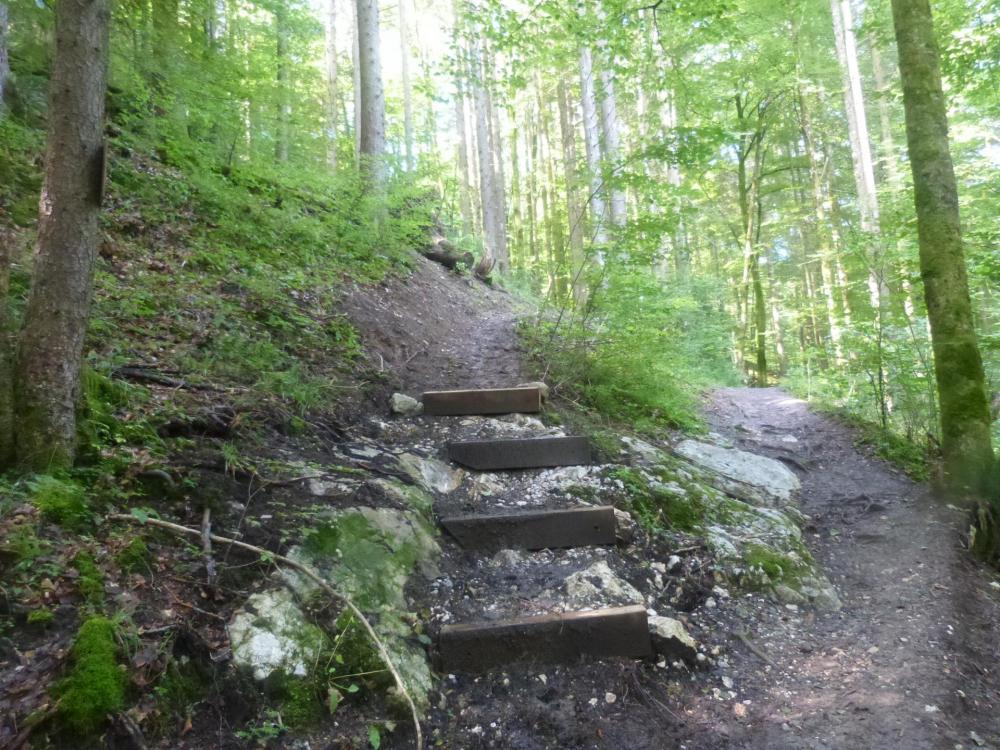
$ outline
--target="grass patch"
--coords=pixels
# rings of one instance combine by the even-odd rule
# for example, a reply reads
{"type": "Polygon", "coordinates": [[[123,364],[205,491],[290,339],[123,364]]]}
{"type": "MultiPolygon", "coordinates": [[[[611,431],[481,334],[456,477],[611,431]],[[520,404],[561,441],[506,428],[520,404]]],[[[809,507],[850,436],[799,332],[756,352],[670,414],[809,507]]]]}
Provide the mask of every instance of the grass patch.
{"type": "Polygon", "coordinates": [[[647,476],[638,470],[630,468],[620,468],[612,471],[612,476],[622,482],[629,499],[630,510],[642,526],[650,533],[665,529],[687,532],[699,531],[705,523],[707,509],[702,500],[685,489],[679,492],[667,484],[672,481],[668,474],[660,477],[665,483],[659,484],[651,482],[647,476]]]}

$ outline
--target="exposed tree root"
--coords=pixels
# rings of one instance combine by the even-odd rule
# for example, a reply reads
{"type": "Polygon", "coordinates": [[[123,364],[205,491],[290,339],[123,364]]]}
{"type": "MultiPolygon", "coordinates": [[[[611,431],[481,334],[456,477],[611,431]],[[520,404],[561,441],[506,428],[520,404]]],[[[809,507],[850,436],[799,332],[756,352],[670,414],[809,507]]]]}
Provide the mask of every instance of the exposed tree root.
{"type": "MultiPolygon", "coordinates": [[[[359,621],[378,651],[382,661],[393,677],[397,690],[409,707],[415,732],[415,746],[418,750],[423,747],[421,726],[418,711],[412,698],[384,643],[375,631],[371,623],[349,597],[337,591],[309,568],[287,557],[257,546],[209,533],[208,538],[216,543],[231,545],[271,559],[277,563],[293,569],[305,576],[318,586],[333,599],[342,603],[359,621]]],[[[154,518],[141,519],[135,516],[124,514],[111,514],[107,518],[117,521],[142,525],[151,525],[179,534],[202,538],[202,530],[191,528],[154,518]]]]}

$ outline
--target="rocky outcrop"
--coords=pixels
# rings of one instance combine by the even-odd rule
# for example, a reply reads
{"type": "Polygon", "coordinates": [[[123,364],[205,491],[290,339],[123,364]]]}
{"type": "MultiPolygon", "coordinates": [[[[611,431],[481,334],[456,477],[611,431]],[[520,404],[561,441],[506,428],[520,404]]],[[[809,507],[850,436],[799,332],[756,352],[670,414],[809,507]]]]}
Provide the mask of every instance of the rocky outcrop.
{"type": "Polygon", "coordinates": [[[801,486],[797,476],[780,462],[773,459],[733,448],[727,448],[688,439],[677,444],[674,449],[677,454],[706,471],[708,480],[718,489],[732,496],[753,504],[780,508],[791,503],[801,486]]]}

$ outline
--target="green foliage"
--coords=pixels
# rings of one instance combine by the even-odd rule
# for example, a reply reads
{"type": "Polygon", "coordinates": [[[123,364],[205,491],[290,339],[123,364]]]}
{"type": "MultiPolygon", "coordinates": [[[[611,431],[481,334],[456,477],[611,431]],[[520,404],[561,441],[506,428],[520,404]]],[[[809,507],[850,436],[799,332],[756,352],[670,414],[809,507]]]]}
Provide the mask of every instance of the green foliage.
{"type": "Polygon", "coordinates": [[[91,510],[87,502],[84,489],[78,484],[70,480],[41,474],[28,483],[31,491],[30,502],[35,505],[46,519],[70,529],[81,529],[91,518],[91,510]]]}
{"type": "Polygon", "coordinates": [[[707,283],[664,282],[642,269],[626,269],[608,274],[589,300],[589,317],[582,321],[569,310],[559,322],[545,322],[523,330],[533,355],[542,363],[561,393],[616,421],[625,422],[642,431],[664,426],[697,428],[697,398],[701,389],[715,383],[735,380],[727,354],[728,318],[712,304],[707,283]]]}
{"type": "Polygon", "coordinates": [[[117,665],[118,649],[115,624],[110,620],[102,617],[92,617],[84,622],[78,632],[71,651],[73,665],[69,675],[58,688],[59,702],[59,714],[67,729],[81,736],[92,735],[103,726],[107,716],[122,709],[125,697],[125,674],[117,665]]]}
{"type": "Polygon", "coordinates": [[[34,624],[46,626],[52,623],[54,619],[54,615],[52,611],[44,608],[36,609],[28,613],[27,620],[28,624],[34,624]]]}

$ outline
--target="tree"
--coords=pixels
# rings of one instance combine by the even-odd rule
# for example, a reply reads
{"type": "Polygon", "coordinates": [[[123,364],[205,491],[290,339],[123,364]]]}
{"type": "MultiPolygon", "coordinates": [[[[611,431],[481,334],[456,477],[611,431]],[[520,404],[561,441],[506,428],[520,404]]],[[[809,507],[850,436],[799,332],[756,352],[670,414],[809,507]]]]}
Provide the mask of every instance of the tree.
{"type": "Polygon", "coordinates": [[[377,0],[357,0],[357,19],[359,46],[358,60],[360,105],[359,144],[363,167],[379,180],[382,176],[383,167],[381,163],[385,150],[385,105],[380,57],[379,12],[377,0]]]}
{"type": "Polygon", "coordinates": [[[291,94],[289,90],[289,34],[287,9],[282,1],[275,3],[274,20],[276,43],[275,57],[277,65],[277,135],[275,149],[275,155],[278,162],[283,163],[288,161],[290,141],[291,94]]]}
{"type": "Polygon", "coordinates": [[[103,129],[110,19],[109,0],[60,0],[56,6],[54,59],[50,84],[45,172],[40,203],[38,249],[18,351],[15,392],[17,454],[19,462],[35,470],[70,465],[74,459],[76,443],[76,411],[80,389],[83,345],[92,297],[94,263],[99,237],[99,218],[104,176],[104,150],[103,129]]]}
{"type": "Polygon", "coordinates": [[[336,40],[337,18],[337,0],[327,0],[325,31],[326,112],[327,122],[326,121],[328,143],[327,148],[327,160],[331,170],[336,170],[337,164],[338,116],[337,109],[339,97],[337,76],[338,72],[338,56],[336,40]]]}
{"type": "Polygon", "coordinates": [[[401,68],[403,92],[405,165],[408,170],[414,169],[414,139],[412,87],[410,77],[410,53],[409,26],[406,11],[406,0],[398,0],[398,18],[401,52],[401,68]]]}
{"type": "Polygon", "coordinates": [[[928,0],[892,0],[892,14],[899,57],[908,150],[913,178],[921,272],[930,324],[941,422],[942,445],[949,483],[956,488],[982,490],[994,463],[990,432],[991,419],[985,388],[985,377],[974,325],[960,224],[957,186],[949,144],[946,105],[943,91],[938,49],[928,0]]]}
{"type": "Polygon", "coordinates": [[[604,190],[601,175],[601,152],[598,110],[594,77],[592,53],[589,47],[583,46],[579,52],[581,85],[581,96],[586,158],[591,177],[590,205],[592,226],[596,244],[604,244],[607,240],[607,209],[603,196],[604,190]]]}

